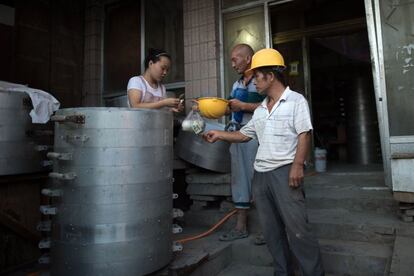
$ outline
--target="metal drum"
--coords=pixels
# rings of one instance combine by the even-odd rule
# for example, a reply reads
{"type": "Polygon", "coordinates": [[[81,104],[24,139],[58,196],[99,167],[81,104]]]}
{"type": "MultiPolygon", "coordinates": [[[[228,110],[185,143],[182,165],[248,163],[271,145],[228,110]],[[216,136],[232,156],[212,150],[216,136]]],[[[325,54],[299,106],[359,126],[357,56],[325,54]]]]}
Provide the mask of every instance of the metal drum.
{"type": "MultiPolygon", "coordinates": [[[[176,145],[176,155],[186,161],[202,168],[217,172],[225,173],[230,172],[231,168],[229,148],[230,147],[230,143],[223,141],[217,141],[214,143],[209,143],[203,140],[201,136],[198,136],[191,132],[180,131],[177,138],[176,145]]],[[[216,123],[206,122],[206,131],[214,129],[220,130],[224,130],[224,125],[216,123]]]]}
{"type": "Polygon", "coordinates": [[[30,97],[24,93],[20,92],[15,92],[4,90],[0,90],[0,175],[9,175],[31,173],[44,171],[48,169],[42,161],[45,157],[47,147],[42,140],[41,133],[45,131],[43,126],[31,123],[31,118],[29,114],[32,107],[30,97]]]}
{"type": "Polygon", "coordinates": [[[49,175],[56,180],[48,193],[55,198],[50,213],[57,213],[53,218],[51,253],[52,275],[144,275],[155,271],[168,264],[172,256],[172,166],[173,162],[172,113],[155,110],[117,108],[74,108],[58,110],[53,118],[55,122],[55,150],[48,153],[48,158],[54,158],[54,172],[49,175]]]}
{"type": "Polygon", "coordinates": [[[347,128],[347,143],[349,160],[351,163],[362,164],[366,164],[381,163],[381,152],[380,143],[378,122],[375,103],[374,93],[372,83],[369,78],[355,77],[351,84],[350,90],[346,98],[347,128]]]}

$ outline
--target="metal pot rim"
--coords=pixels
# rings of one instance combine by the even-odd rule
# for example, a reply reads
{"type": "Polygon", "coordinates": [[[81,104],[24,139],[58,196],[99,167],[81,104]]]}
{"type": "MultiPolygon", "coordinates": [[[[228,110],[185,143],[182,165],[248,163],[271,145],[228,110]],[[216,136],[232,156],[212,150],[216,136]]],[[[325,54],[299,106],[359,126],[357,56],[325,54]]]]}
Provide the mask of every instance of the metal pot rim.
{"type": "Polygon", "coordinates": [[[141,112],[147,112],[160,113],[158,112],[166,113],[170,113],[169,111],[157,109],[134,108],[123,107],[78,107],[74,108],[63,108],[58,110],[57,112],[64,111],[68,112],[75,111],[73,112],[92,111],[122,111],[141,112]]]}

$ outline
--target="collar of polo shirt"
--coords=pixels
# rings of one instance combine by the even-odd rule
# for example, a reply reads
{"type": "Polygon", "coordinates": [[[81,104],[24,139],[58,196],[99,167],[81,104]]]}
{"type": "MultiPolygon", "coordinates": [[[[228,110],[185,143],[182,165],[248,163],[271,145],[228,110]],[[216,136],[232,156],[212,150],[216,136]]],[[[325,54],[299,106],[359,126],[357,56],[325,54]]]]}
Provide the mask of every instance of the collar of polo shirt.
{"type": "MultiPolygon", "coordinates": [[[[281,96],[279,100],[280,101],[286,101],[289,95],[292,91],[290,90],[289,86],[287,86],[281,96]]],[[[261,107],[267,109],[268,97],[268,95],[261,104],[261,107]]]]}

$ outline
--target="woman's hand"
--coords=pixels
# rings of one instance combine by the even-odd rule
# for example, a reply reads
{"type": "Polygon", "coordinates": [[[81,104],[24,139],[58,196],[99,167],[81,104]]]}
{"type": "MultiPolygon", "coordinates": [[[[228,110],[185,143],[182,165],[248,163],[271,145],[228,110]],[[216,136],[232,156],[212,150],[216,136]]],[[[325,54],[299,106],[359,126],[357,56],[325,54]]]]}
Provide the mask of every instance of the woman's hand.
{"type": "Polygon", "coordinates": [[[178,111],[181,112],[183,111],[185,107],[184,104],[184,99],[180,99],[179,97],[178,111]]]}
{"type": "Polygon", "coordinates": [[[171,108],[171,111],[178,113],[183,111],[184,110],[184,106],[183,102],[180,101],[177,107],[175,107],[171,108]]]}
{"type": "Polygon", "coordinates": [[[168,107],[177,108],[179,107],[180,101],[178,98],[164,98],[166,99],[162,99],[161,102],[163,105],[164,106],[168,107]]]}
{"type": "Polygon", "coordinates": [[[175,100],[171,102],[173,104],[170,110],[177,113],[182,112],[184,109],[184,99],[180,98],[167,98],[164,100],[169,99],[175,100]]]}

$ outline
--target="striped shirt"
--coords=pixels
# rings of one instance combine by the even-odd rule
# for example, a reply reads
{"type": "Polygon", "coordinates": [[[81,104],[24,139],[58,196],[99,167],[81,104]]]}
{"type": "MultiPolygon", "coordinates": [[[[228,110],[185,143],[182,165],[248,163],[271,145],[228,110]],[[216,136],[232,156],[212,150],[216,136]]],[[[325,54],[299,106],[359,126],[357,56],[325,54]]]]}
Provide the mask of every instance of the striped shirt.
{"type": "MultiPolygon", "coordinates": [[[[236,97],[235,96],[235,91],[238,89],[243,89],[247,90],[248,95],[244,101],[242,102],[254,103],[258,103],[262,101],[263,99],[257,91],[255,86],[254,77],[245,85],[243,81],[243,77],[240,78],[240,79],[234,82],[230,96],[232,98],[236,97]]],[[[242,126],[243,125],[247,124],[247,122],[251,120],[252,116],[252,112],[242,112],[243,114],[242,121],[240,122],[242,126]]],[[[234,117],[234,113],[233,111],[233,115],[234,117]]]]}
{"type": "Polygon", "coordinates": [[[244,135],[258,140],[259,146],[254,165],[255,170],[259,172],[265,172],[270,171],[282,166],[292,163],[295,157],[299,134],[312,130],[309,108],[307,101],[302,95],[286,87],[286,88],[279,100],[275,104],[269,113],[267,106],[268,99],[267,97],[255,111],[252,118],[247,125],[241,128],[240,132],[244,135]]]}

